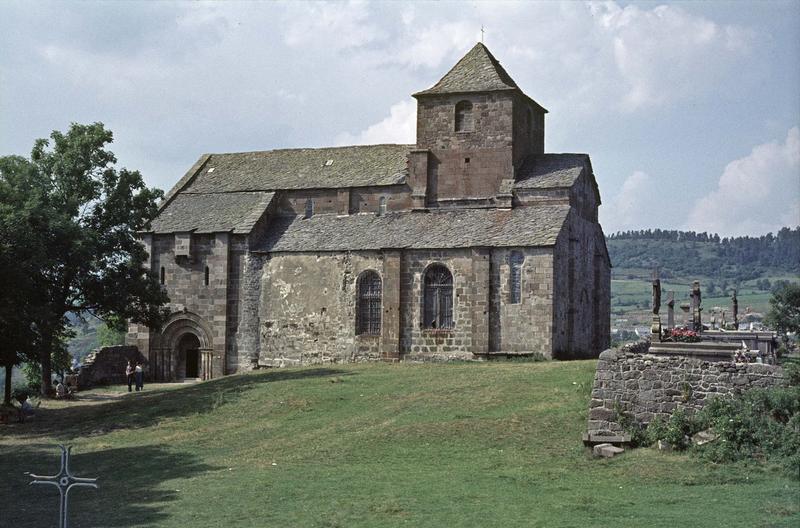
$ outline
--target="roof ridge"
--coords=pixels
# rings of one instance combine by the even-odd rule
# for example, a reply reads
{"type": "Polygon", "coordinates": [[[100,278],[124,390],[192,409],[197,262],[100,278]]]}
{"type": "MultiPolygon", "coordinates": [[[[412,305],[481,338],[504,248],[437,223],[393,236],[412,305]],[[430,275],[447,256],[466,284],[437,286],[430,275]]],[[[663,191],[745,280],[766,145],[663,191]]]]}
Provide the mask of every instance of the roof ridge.
{"type": "Polygon", "coordinates": [[[311,151],[326,151],[350,148],[394,147],[398,147],[411,148],[415,147],[415,144],[391,143],[377,143],[379,144],[356,145],[347,145],[323,147],[308,147],[282,148],[262,150],[231,152],[225,152],[211,153],[210,156],[233,155],[256,154],[275,152],[288,152],[311,151]]]}

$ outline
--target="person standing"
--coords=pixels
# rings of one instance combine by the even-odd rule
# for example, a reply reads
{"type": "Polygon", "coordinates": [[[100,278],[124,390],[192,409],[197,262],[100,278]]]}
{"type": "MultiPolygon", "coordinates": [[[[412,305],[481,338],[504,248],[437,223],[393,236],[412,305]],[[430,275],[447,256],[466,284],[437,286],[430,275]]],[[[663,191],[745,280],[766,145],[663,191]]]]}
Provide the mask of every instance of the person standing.
{"type": "Polygon", "coordinates": [[[132,386],[134,382],[134,367],[131,360],[128,360],[127,365],[125,370],[127,383],[128,387],[128,392],[132,392],[132,386]]]}
{"type": "Polygon", "coordinates": [[[134,372],[135,372],[136,391],[139,391],[143,389],[143,369],[141,361],[137,362],[134,372]]]}

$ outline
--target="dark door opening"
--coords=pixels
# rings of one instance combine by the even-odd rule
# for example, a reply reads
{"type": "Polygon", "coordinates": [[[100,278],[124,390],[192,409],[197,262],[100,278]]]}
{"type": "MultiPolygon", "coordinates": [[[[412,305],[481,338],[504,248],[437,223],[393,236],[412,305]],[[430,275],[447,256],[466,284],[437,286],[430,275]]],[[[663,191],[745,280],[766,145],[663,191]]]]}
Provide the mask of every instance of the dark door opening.
{"type": "Polygon", "coordinates": [[[195,378],[199,377],[199,350],[195,349],[190,349],[186,351],[186,372],[185,374],[186,378],[195,378]]]}

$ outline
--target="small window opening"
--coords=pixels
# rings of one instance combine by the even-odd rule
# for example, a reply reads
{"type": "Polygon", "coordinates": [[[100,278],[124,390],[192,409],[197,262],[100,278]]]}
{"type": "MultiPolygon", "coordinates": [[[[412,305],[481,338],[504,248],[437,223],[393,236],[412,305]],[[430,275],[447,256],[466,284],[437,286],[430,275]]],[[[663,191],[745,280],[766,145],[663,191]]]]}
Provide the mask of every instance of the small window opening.
{"type": "Polygon", "coordinates": [[[524,261],[524,257],[520,251],[512,251],[509,257],[509,265],[510,269],[509,278],[509,302],[512,304],[517,304],[521,302],[521,272],[524,261]]]}
{"type": "Polygon", "coordinates": [[[385,214],[387,206],[386,205],[386,197],[381,197],[379,201],[378,215],[381,216],[385,214]]]}
{"type": "Polygon", "coordinates": [[[165,284],[165,268],[162,266],[160,269],[160,284],[163,285],[165,284]]]}
{"type": "Polygon", "coordinates": [[[208,286],[209,284],[210,275],[210,271],[208,266],[205,266],[204,273],[204,282],[205,286],[208,286]]]}
{"type": "Polygon", "coordinates": [[[455,131],[465,132],[472,131],[474,126],[473,120],[472,103],[468,101],[459,101],[455,107],[455,131]]]}
{"type": "Polygon", "coordinates": [[[306,202],[305,207],[305,218],[311,218],[313,215],[313,208],[314,210],[313,200],[309,198],[306,202]]]}
{"type": "Polygon", "coordinates": [[[470,163],[470,159],[471,158],[467,157],[463,159],[465,164],[469,164],[470,163]]]}

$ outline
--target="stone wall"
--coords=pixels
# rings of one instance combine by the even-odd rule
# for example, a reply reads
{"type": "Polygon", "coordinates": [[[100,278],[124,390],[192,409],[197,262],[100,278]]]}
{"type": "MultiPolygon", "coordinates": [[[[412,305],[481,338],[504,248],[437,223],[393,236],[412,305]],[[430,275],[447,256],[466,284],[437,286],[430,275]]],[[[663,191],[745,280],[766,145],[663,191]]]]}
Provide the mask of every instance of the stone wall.
{"type": "Polygon", "coordinates": [[[661,356],[645,353],[646,345],[639,344],[636,348],[603,351],[598,362],[591,396],[588,425],[589,432],[608,431],[617,433],[623,430],[619,422],[619,411],[632,415],[637,422],[644,424],[651,422],[657,415],[667,419],[678,406],[694,413],[713,398],[729,396],[751,388],[772,386],[783,383],[783,370],[777,366],[751,363],[711,362],[685,356],[661,356]]]}
{"type": "MultiPolygon", "coordinates": [[[[259,287],[249,286],[250,295],[260,290],[260,309],[251,309],[251,301],[243,302],[243,313],[251,312],[249,325],[260,324],[259,364],[276,366],[334,361],[393,359],[429,360],[472,359],[493,354],[538,354],[552,358],[553,252],[547,248],[479,248],[466,249],[398,251],[363,251],[344,253],[305,253],[275,254],[263,257],[263,276],[259,287]],[[424,273],[431,264],[444,264],[453,276],[453,328],[425,329],[422,323],[424,273]],[[381,335],[355,335],[356,280],[364,270],[374,270],[382,280],[381,335]],[[522,256],[520,303],[511,303],[509,254],[517,250],[522,256]]],[[[238,335],[243,337],[249,334],[240,323],[238,335]]],[[[240,352],[240,367],[244,357],[240,352]]]]}
{"type": "Polygon", "coordinates": [[[510,150],[513,140],[513,96],[498,92],[484,93],[429,95],[419,97],[417,105],[417,147],[434,151],[508,147],[510,150]],[[466,100],[472,102],[473,131],[455,131],[455,107],[458,102],[466,100]]]}
{"type": "Polygon", "coordinates": [[[529,102],[528,98],[520,94],[515,94],[514,99],[513,132],[514,140],[514,165],[518,166],[527,155],[544,153],[545,113],[529,102]]]}
{"type": "Polygon", "coordinates": [[[408,358],[419,359],[471,359],[474,353],[486,353],[488,342],[489,275],[488,251],[473,255],[473,249],[454,249],[453,250],[411,251],[403,252],[401,272],[401,353],[408,358]],[[423,327],[423,289],[425,272],[431,264],[444,264],[453,276],[453,327],[448,329],[432,329],[423,327]],[[473,319],[473,309],[480,309],[480,320],[473,319]],[[473,256],[479,261],[474,267],[473,256]]]}
{"type": "Polygon", "coordinates": [[[385,284],[383,256],[379,251],[353,253],[299,253],[270,255],[265,262],[261,286],[260,334],[261,340],[259,364],[277,366],[380,358],[380,336],[355,336],[356,280],[359,274],[368,269],[378,272],[385,284]]]}
{"type": "MultiPolygon", "coordinates": [[[[304,216],[306,211],[306,203],[310,199],[313,205],[313,214],[340,214],[342,207],[340,202],[338,189],[302,189],[304,190],[283,191],[278,194],[276,210],[279,215],[295,215],[304,216]]],[[[349,199],[349,195],[344,204],[346,215],[349,199]]]]}
{"type": "Polygon", "coordinates": [[[235,328],[231,335],[232,347],[236,349],[230,353],[227,359],[228,365],[228,372],[238,372],[250,370],[257,366],[260,352],[260,322],[259,305],[261,293],[263,268],[265,256],[248,252],[242,256],[239,284],[239,302],[236,307],[235,328]]]}
{"type": "Polygon", "coordinates": [[[513,173],[512,152],[510,147],[432,151],[429,162],[428,199],[428,206],[447,205],[452,202],[462,202],[466,199],[483,199],[496,196],[499,192],[501,180],[513,173]]]}
{"type": "Polygon", "coordinates": [[[135,364],[140,361],[144,364],[146,373],[147,360],[135,346],[111,346],[93,350],[84,360],[78,378],[78,388],[82,390],[99,385],[127,383],[125,372],[128,359],[135,364]]]}
{"type": "Polygon", "coordinates": [[[408,185],[399,185],[397,186],[371,187],[355,188],[351,189],[349,195],[350,204],[349,209],[350,214],[365,213],[378,213],[381,200],[381,198],[385,198],[386,208],[386,212],[411,210],[411,194],[408,185]]]}
{"type": "Polygon", "coordinates": [[[610,343],[610,267],[602,231],[597,224],[588,221],[572,210],[567,218],[567,228],[560,233],[554,252],[554,280],[553,357],[558,359],[596,358],[610,343]]]}
{"type": "MultiPolygon", "coordinates": [[[[233,237],[228,233],[204,234],[193,233],[187,237],[175,235],[149,235],[145,237],[145,244],[150,254],[149,268],[153,277],[159,281],[163,270],[164,281],[162,286],[172,300],[167,306],[172,313],[164,328],[165,333],[170,325],[192,318],[204,321],[206,332],[198,337],[210,354],[209,375],[218,376],[226,373],[226,340],[228,329],[226,321],[230,302],[237,300],[228,298],[229,272],[229,252],[233,237]],[[208,271],[208,282],[206,285],[206,267],[208,271]],[[178,251],[189,254],[180,255],[178,251]]],[[[174,379],[180,369],[179,360],[175,355],[175,343],[167,342],[165,335],[151,332],[144,326],[131,324],[129,328],[126,343],[137,347],[149,359],[156,379],[174,379]]],[[[175,339],[181,336],[168,336],[175,339]]]]}
{"type": "Polygon", "coordinates": [[[503,93],[464,94],[423,96],[418,99],[417,125],[417,148],[431,151],[426,164],[412,167],[412,180],[420,184],[426,179],[426,206],[449,205],[454,200],[462,203],[465,199],[488,199],[498,195],[501,180],[513,174],[514,156],[514,96],[503,93]],[[472,102],[473,129],[469,131],[455,131],[455,107],[457,103],[466,100],[472,102]],[[425,178],[416,171],[426,171],[425,178]]]}
{"type": "Polygon", "coordinates": [[[548,358],[552,357],[553,300],[553,252],[551,248],[498,248],[492,250],[492,268],[491,273],[492,289],[489,351],[493,353],[514,355],[519,354],[537,354],[548,358]],[[519,303],[511,303],[511,273],[510,256],[515,251],[521,253],[524,259],[521,269],[521,295],[519,303]]]}

